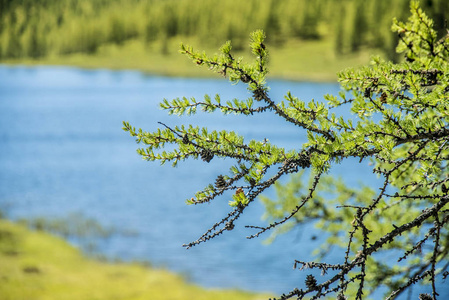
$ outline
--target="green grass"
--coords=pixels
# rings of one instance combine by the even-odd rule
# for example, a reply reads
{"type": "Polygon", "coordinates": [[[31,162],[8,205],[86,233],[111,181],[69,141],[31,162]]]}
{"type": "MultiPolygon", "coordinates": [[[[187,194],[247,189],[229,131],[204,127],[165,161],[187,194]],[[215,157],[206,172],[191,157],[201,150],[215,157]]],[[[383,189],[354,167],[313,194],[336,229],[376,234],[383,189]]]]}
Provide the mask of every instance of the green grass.
{"type": "Polygon", "coordinates": [[[356,67],[369,64],[372,55],[379,55],[379,51],[366,49],[356,53],[344,55],[336,55],[331,42],[327,40],[317,41],[311,41],[289,40],[284,47],[271,49],[271,57],[270,64],[271,76],[273,77],[298,81],[324,81],[331,82],[337,80],[337,73],[349,67],[356,67]]]}
{"type": "Polygon", "coordinates": [[[24,300],[28,299],[39,300],[81,299],[85,300],[118,299],[150,299],[154,300],[161,299],[234,299],[238,300],[261,299],[267,299],[269,295],[264,295],[232,290],[208,290],[186,282],[182,277],[161,269],[156,269],[139,264],[111,263],[87,258],[76,249],[63,240],[43,232],[32,231],[21,225],[1,219],[0,227],[0,300],[24,300]]]}
{"type": "MultiPolygon", "coordinates": [[[[12,59],[1,61],[7,64],[44,65],[62,65],[86,68],[129,69],[138,70],[149,73],[167,76],[198,77],[220,77],[205,68],[198,67],[185,56],[178,53],[180,43],[184,39],[177,37],[169,40],[164,48],[160,41],[146,46],[139,40],[131,40],[120,46],[108,44],[100,47],[94,55],[82,54],[74,54],[62,56],[52,56],[41,59],[12,59]],[[169,49],[163,55],[163,48],[169,49]]],[[[348,67],[352,67],[369,63],[371,55],[377,52],[365,50],[355,54],[336,56],[331,42],[327,40],[317,41],[310,41],[290,40],[281,47],[269,47],[270,53],[270,77],[299,81],[325,81],[329,82],[336,81],[338,72],[348,67]]],[[[200,41],[192,39],[185,42],[200,51],[204,50],[210,55],[218,52],[219,44],[216,49],[210,48],[203,48],[200,41]]],[[[248,50],[235,52],[235,56],[241,56],[248,60],[254,59],[248,50]]]]}

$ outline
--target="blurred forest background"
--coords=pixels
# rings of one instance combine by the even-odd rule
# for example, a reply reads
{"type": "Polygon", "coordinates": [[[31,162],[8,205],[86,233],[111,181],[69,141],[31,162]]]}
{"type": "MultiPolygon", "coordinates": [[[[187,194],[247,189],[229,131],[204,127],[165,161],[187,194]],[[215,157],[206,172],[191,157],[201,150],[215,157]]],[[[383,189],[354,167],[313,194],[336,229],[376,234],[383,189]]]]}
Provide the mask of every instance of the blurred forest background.
{"type": "MultiPolygon", "coordinates": [[[[409,17],[409,0],[167,0],[0,0],[0,64],[55,65],[68,65],[92,68],[135,69],[162,75],[185,76],[211,76],[210,71],[195,67],[186,57],[178,54],[180,41],[210,53],[216,51],[226,40],[232,40],[236,56],[250,57],[249,33],[262,28],[267,34],[267,45],[270,52],[270,73],[271,77],[301,80],[336,81],[336,73],[346,67],[367,64],[372,54],[396,61],[402,59],[395,52],[398,37],[390,30],[393,16],[404,21],[409,17]]],[[[30,232],[24,226],[3,220],[0,210],[0,260],[5,271],[0,281],[0,299],[36,298],[37,289],[42,299],[83,299],[95,295],[96,299],[108,299],[124,295],[122,299],[137,299],[136,290],[144,300],[150,292],[152,299],[267,299],[264,295],[235,291],[206,291],[196,286],[186,284],[184,278],[162,271],[136,265],[114,264],[110,265],[88,260],[73,248],[41,232],[30,232]]],[[[434,21],[440,35],[445,34],[449,17],[449,0],[421,0],[421,6],[434,21]]],[[[53,220],[34,220],[27,223],[28,227],[54,232],[57,227],[66,238],[68,227],[78,225],[72,218],[65,218],[68,224],[53,220]]],[[[58,116],[49,108],[50,121],[41,122],[47,124],[65,124],[65,130],[77,121],[78,115],[66,122],[65,115],[58,116]]],[[[23,110],[24,114],[38,108],[40,101],[37,105],[23,110]]],[[[19,140],[4,138],[15,147],[19,140]]],[[[15,123],[33,124],[18,118],[15,123]]],[[[73,97],[63,98],[66,106],[73,97]]],[[[53,139],[43,139],[53,147],[53,139]]],[[[32,142],[41,139],[30,134],[32,142]]],[[[58,153],[66,148],[55,148],[58,153]]],[[[33,151],[32,162],[37,159],[33,151]]],[[[91,230],[97,227],[90,222],[91,230]]],[[[99,234],[109,234],[99,229],[99,234]]],[[[79,139],[72,142],[79,146],[79,139]]],[[[92,103],[104,103],[98,99],[92,103]]],[[[67,140],[74,137],[67,134],[67,140]]],[[[63,168],[67,165],[56,163],[63,168]]]]}
{"type": "MultiPolygon", "coordinates": [[[[182,67],[179,71],[169,70],[180,66],[173,54],[177,53],[181,41],[205,50],[216,49],[227,40],[232,40],[234,50],[245,54],[249,33],[257,28],[266,30],[275,68],[271,74],[281,77],[301,77],[301,71],[310,72],[315,68],[324,68],[323,72],[336,72],[347,64],[367,63],[370,54],[378,54],[389,59],[397,60],[395,52],[397,37],[390,30],[392,17],[405,20],[409,13],[409,0],[343,0],[248,0],[244,1],[236,0],[65,0],[0,0],[0,63],[35,62],[59,64],[73,64],[96,67],[119,68],[134,68],[161,73],[174,74],[182,73],[182,67]],[[289,63],[295,58],[301,60],[321,61],[323,65],[298,65],[289,63]]],[[[444,31],[449,10],[449,0],[423,0],[421,5],[434,21],[439,31],[444,31]]]]}

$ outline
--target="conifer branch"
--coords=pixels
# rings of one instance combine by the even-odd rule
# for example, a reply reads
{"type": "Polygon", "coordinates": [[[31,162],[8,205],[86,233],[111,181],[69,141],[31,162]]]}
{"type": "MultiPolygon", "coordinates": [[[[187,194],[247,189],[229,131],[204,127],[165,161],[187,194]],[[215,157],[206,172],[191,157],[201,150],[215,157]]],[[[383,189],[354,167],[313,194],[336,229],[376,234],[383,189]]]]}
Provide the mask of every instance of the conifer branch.
{"type": "Polygon", "coordinates": [[[266,227],[252,226],[245,226],[246,228],[259,229],[257,233],[247,237],[249,239],[251,239],[257,237],[261,234],[282,224],[286,222],[296,215],[295,214],[311,199],[322,174],[322,171],[315,176],[315,177],[311,187],[309,190],[309,194],[301,200],[300,204],[297,205],[290,213],[290,214],[285,217],[281,220],[277,222],[275,222],[266,227]]]}
{"type": "Polygon", "coordinates": [[[262,193],[272,187],[282,192],[279,202],[264,198],[270,220],[267,226],[244,226],[258,231],[246,238],[251,239],[291,221],[301,224],[317,220],[322,231],[329,232],[329,245],[340,245],[344,251],[340,264],[295,261],[294,267],[301,269],[320,269],[323,275],[332,272],[332,276],[320,282],[311,274],[307,274],[304,289],[296,288],[279,298],[318,299],[337,293],[337,299],[344,299],[347,294],[362,300],[366,291],[382,285],[390,289],[390,300],[414,284],[429,278],[433,299],[438,295],[437,279],[440,273],[444,279],[448,276],[449,263],[444,263],[448,256],[449,190],[448,165],[449,151],[449,85],[447,76],[449,48],[447,35],[438,40],[431,22],[414,0],[411,5],[412,15],[407,23],[394,21],[393,30],[399,34],[399,50],[405,54],[406,62],[395,64],[374,57],[372,67],[345,70],[338,75],[343,90],[340,97],[325,95],[326,104],[311,101],[307,104],[288,93],[283,101],[277,102],[270,98],[265,80],[268,73],[268,52],[264,43],[265,35],[260,30],[252,34],[250,48],[256,59],[251,65],[231,54],[231,42],[225,43],[220,50],[221,54],[212,57],[196,52],[190,47],[182,46],[181,51],[192,59],[197,65],[206,66],[228,78],[233,83],[244,82],[253,96],[245,101],[235,99],[223,105],[218,94],[214,101],[207,95],[202,102],[187,98],[162,101],[161,107],[178,115],[219,110],[225,114],[251,115],[255,113],[270,112],[307,132],[307,142],[289,151],[265,141],[250,141],[245,143],[243,137],[233,132],[208,132],[207,128],[181,127],[170,127],[160,122],[163,128],[151,133],[137,130],[125,121],[123,128],[140,143],[149,147],[137,150],[145,159],[176,162],[192,157],[208,162],[215,157],[228,158],[237,161],[237,166],[232,167],[230,176],[221,175],[186,202],[193,204],[207,203],[219,197],[230,197],[229,203],[231,210],[225,217],[214,224],[196,240],[183,246],[190,248],[214,238],[234,228],[235,222],[262,193]],[[334,165],[354,157],[359,159],[370,158],[372,171],[383,178],[378,191],[364,187],[357,189],[324,176],[334,165]],[[299,184],[300,189],[283,189],[284,185],[278,183],[281,178],[294,173],[303,176],[299,169],[311,169],[308,190],[299,184]],[[397,260],[406,266],[395,268],[377,260],[375,253],[389,253],[392,249],[403,250],[397,260]],[[356,123],[338,116],[331,110],[344,105],[350,105],[353,112],[359,115],[356,123]],[[170,144],[179,147],[174,150],[156,152],[170,144]],[[308,215],[303,211],[306,206],[312,210],[308,215]],[[418,261],[410,265],[413,258],[418,261]]]}

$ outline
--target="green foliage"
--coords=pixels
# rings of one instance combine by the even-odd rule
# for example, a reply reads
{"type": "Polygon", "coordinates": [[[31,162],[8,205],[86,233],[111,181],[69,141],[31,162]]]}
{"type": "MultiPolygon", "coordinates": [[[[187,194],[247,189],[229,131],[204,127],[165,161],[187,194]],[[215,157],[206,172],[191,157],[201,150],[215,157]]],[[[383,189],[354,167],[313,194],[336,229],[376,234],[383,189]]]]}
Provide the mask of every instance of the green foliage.
{"type": "Polygon", "coordinates": [[[249,202],[248,198],[245,195],[242,188],[236,191],[236,192],[232,197],[233,201],[229,201],[229,206],[234,207],[239,207],[241,208],[246,206],[249,202]]]}
{"type": "Polygon", "coordinates": [[[411,2],[411,18],[405,23],[394,20],[393,30],[399,35],[398,49],[407,59],[400,64],[374,57],[371,66],[347,69],[339,74],[339,81],[344,91],[338,96],[326,95],[323,102],[314,100],[304,101],[288,92],[283,100],[276,102],[271,99],[266,83],[268,54],[265,44],[265,34],[259,30],[251,34],[251,50],[255,58],[251,64],[233,56],[231,42],[227,42],[220,48],[220,54],[212,56],[195,51],[190,46],[182,45],[181,52],[189,57],[195,64],[206,67],[227,77],[232,83],[243,82],[252,95],[251,99],[227,101],[224,105],[219,95],[215,96],[215,102],[207,94],[202,101],[187,98],[162,101],[161,108],[171,113],[185,115],[197,113],[198,109],[208,113],[218,110],[225,114],[251,115],[258,113],[273,113],[307,134],[307,142],[292,149],[284,149],[266,141],[246,140],[235,132],[213,131],[192,126],[170,127],[166,125],[152,133],[136,129],[124,121],[124,129],[147,147],[137,150],[146,160],[171,161],[174,165],[189,157],[209,162],[216,157],[233,159],[237,162],[229,171],[229,175],[219,175],[214,184],[210,183],[186,203],[193,204],[207,203],[221,196],[229,199],[230,212],[198,239],[183,246],[190,248],[234,228],[234,223],[265,190],[273,186],[277,192],[277,199],[260,197],[267,208],[266,218],[271,222],[266,226],[245,226],[257,231],[248,238],[253,238],[273,229],[273,236],[298,224],[313,223],[329,237],[319,256],[324,258],[331,245],[342,247],[344,253],[338,264],[295,261],[295,269],[318,268],[324,274],[333,272],[318,283],[312,275],[307,276],[306,287],[282,295],[281,299],[295,298],[302,299],[310,293],[315,299],[333,294],[343,299],[344,295],[357,299],[381,287],[387,288],[390,300],[415,283],[431,284],[434,300],[437,294],[436,284],[449,275],[447,260],[449,249],[448,177],[449,137],[449,80],[448,75],[449,35],[439,37],[430,18],[423,12],[416,1],[411,2]],[[333,178],[330,173],[335,165],[355,158],[360,161],[369,160],[373,171],[384,181],[378,188],[347,186],[343,180],[333,178]],[[336,108],[346,108],[354,114],[354,119],[347,119],[335,113],[336,108]],[[386,262],[382,259],[386,254],[398,258],[398,263],[386,262]],[[281,184],[279,180],[293,173],[290,183],[281,184]],[[171,150],[161,150],[169,144],[171,150]]]}
{"type": "MultiPolygon", "coordinates": [[[[157,51],[168,54],[167,41],[172,37],[194,38],[202,41],[203,46],[211,46],[229,39],[233,40],[235,50],[243,49],[248,32],[261,28],[268,34],[268,44],[279,46],[286,41],[294,39],[309,40],[330,40],[334,42],[339,53],[348,53],[364,47],[377,47],[392,55],[395,36],[378,28],[386,28],[393,16],[401,16],[407,11],[406,6],[408,0],[345,1],[333,0],[269,0],[265,1],[253,0],[244,1],[234,0],[221,1],[215,0],[95,0],[50,0],[46,1],[20,0],[1,0],[0,8],[0,58],[41,57],[73,53],[95,53],[100,47],[110,44],[121,45],[132,39],[144,44],[159,42],[163,45],[157,51]]],[[[448,18],[449,4],[444,0],[434,0],[423,3],[424,7],[436,21],[437,30],[441,32],[444,28],[444,20],[448,18]]]]}

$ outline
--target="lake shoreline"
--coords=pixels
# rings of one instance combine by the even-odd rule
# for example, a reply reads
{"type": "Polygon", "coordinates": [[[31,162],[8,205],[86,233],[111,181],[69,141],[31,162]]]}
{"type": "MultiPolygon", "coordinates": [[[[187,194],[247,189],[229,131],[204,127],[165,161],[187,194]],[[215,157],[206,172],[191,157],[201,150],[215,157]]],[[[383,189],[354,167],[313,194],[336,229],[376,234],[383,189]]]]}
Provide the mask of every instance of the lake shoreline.
{"type": "Polygon", "coordinates": [[[87,257],[63,239],[39,230],[31,230],[21,224],[4,219],[0,219],[0,258],[2,258],[3,277],[0,281],[0,298],[7,300],[30,298],[61,299],[85,299],[95,294],[95,299],[109,299],[117,297],[121,299],[147,299],[150,294],[152,299],[210,299],[233,299],[246,300],[267,299],[268,295],[228,289],[207,289],[186,281],[183,277],[166,270],[152,267],[139,263],[129,263],[105,261],[87,257]]]}
{"type": "MultiPolygon", "coordinates": [[[[85,70],[93,70],[91,71],[99,70],[133,72],[139,72],[147,76],[156,76],[170,78],[208,79],[215,80],[219,79],[228,80],[222,76],[211,72],[206,73],[202,72],[189,72],[189,73],[169,71],[163,72],[137,68],[117,67],[111,67],[77,64],[46,63],[38,61],[36,62],[26,60],[18,62],[4,61],[0,61],[0,66],[15,67],[27,67],[31,68],[38,67],[48,67],[69,68],[73,68],[85,70]]],[[[309,77],[298,75],[278,75],[268,76],[268,80],[279,80],[300,83],[336,83],[337,81],[336,76],[315,76],[309,77]]]]}

